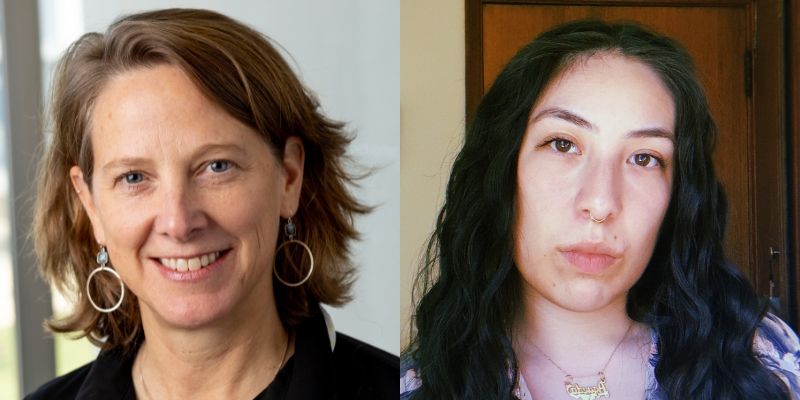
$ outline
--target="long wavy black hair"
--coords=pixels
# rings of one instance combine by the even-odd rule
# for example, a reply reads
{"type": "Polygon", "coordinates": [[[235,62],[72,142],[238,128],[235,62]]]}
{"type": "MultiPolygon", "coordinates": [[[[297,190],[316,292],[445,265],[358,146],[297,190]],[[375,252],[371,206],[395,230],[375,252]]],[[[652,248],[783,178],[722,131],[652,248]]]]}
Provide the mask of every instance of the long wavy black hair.
{"type": "Polygon", "coordinates": [[[545,32],[517,53],[504,68],[480,104],[467,130],[464,146],[455,160],[442,207],[415,285],[416,312],[413,317],[411,342],[403,357],[413,365],[423,385],[411,397],[417,399],[510,399],[518,380],[518,365],[512,345],[515,319],[522,308],[522,279],[513,259],[518,155],[531,111],[551,81],[576,61],[594,54],[615,53],[644,63],[654,70],[671,93],[675,107],[675,155],[673,193],[650,261],[640,279],[628,292],[627,311],[629,317],[650,327],[657,334],[658,360],[654,370],[660,388],[669,399],[790,399],[786,385],[755,358],[752,348],[755,331],[767,309],[743,274],[726,257],[722,247],[728,212],[727,199],[713,169],[712,155],[718,133],[690,54],[677,42],[634,24],[589,20],[570,23],[545,32]]]}

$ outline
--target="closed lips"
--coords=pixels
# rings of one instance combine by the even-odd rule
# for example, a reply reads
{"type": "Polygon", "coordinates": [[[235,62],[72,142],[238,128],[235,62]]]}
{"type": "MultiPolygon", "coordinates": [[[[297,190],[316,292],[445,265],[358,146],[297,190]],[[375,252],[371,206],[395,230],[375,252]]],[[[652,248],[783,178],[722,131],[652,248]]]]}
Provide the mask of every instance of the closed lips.
{"type": "Polygon", "coordinates": [[[160,258],[159,261],[164,266],[177,271],[195,271],[207,266],[215,261],[220,256],[220,252],[215,252],[188,259],[184,258],[160,258]]]}

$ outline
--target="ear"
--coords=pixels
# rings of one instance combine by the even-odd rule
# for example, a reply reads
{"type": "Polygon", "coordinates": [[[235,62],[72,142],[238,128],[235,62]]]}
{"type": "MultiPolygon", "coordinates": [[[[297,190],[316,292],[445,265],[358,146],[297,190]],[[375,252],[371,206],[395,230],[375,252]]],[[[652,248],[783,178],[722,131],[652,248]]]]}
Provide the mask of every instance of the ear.
{"type": "Polygon", "coordinates": [[[291,136],[286,141],[283,156],[282,164],[285,181],[281,205],[281,217],[288,218],[295,214],[299,204],[299,198],[301,191],[303,179],[305,153],[302,141],[298,136],[291,136]]]}
{"type": "Polygon", "coordinates": [[[104,230],[99,218],[95,205],[94,198],[85,181],[81,170],[77,165],[70,168],[70,177],[74,188],[92,224],[96,241],[103,246],[105,242],[105,237],[104,230]]]}

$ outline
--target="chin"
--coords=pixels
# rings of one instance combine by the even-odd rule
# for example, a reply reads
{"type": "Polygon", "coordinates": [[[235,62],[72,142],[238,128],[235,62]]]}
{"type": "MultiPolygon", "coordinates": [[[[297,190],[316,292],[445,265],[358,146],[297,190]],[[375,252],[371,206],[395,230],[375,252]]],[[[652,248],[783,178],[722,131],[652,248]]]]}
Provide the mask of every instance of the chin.
{"type": "Polygon", "coordinates": [[[215,324],[230,315],[233,307],[226,306],[227,302],[220,301],[220,299],[181,299],[170,303],[169,305],[162,305],[151,309],[156,315],[157,319],[173,327],[185,329],[194,329],[215,324]]]}
{"type": "Polygon", "coordinates": [[[611,296],[604,288],[596,287],[587,288],[584,287],[580,288],[572,288],[563,295],[556,299],[556,304],[565,309],[575,312],[587,312],[596,311],[605,308],[614,301],[614,296],[611,296]]]}

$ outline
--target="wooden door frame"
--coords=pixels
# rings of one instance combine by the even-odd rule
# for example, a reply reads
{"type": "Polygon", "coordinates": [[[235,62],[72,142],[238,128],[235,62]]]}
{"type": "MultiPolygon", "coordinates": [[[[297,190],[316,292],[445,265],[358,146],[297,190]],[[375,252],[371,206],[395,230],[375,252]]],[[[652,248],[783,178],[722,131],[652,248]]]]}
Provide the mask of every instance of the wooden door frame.
{"type": "Polygon", "coordinates": [[[483,47],[483,7],[490,4],[521,5],[629,6],[646,7],[668,6],[673,7],[743,7],[748,17],[748,32],[759,28],[759,36],[768,33],[778,40],[763,40],[755,46],[753,60],[754,96],[749,97],[751,132],[779,132],[780,142],[776,144],[785,150],[776,149],[782,159],[769,162],[776,152],[775,147],[757,145],[753,134],[750,140],[751,178],[751,224],[755,234],[751,236],[751,264],[754,274],[750,277],[759,294],[769,293],[769,276],[770,262],[775,262],[778,272],[777,278],[788,278],[777,283],[776,291],[782,295],[781,304],[788,309],[782,314],[796,330],[800,319],[798,307],[800,296],[800,222],[800,182],[800,127],[797,120],[800,116],[800,72],[790,66],[800,63],[800,9],[792,7],[788,0],[591,0],[465,0],[465,118],[469,124],[484,92],[483,47]],[[785,61],[779,65],[765,64],[759,54],[776,53],[785,61]],[[781,253],[776,260],[769,260],[769,248],[777,246],[781,253]],[[768,192],[783,178],[785,193],[768,192]],[[782,210],[784,217],[776,221],[774,214],[776,209],[782,210]],[[775,231],[784,231],[783,237],[775,237],[775,231]],[[755,15],[759,18],[758,27],[754,27],[755,15]],[[781,8],[783,13],[773,12],[781,8]]]}
{"type": "Polygon", "coordinates": [[[758,41],[753,52],[753,95],[750,100],[753,111],[752,132],[779,132],[779,142],[756,142],[755,134],[750,137],[754,163],[753,190],[751,196],[754,212],[751,216],[755,232],[753,252],[753,274],[751,278],[756,289],[763,296],[770,292],[770,268],[775,267],[776,295],[781,298],[782,316],[791,322],[796,321],[797,309],[790,306],[793,302],[793,292],[789,290],[789,274],[797,269],[795,264],[792,268],[788,267],[790,227],[788,213],[787,177],[790,173],[788,168],[790,157],[785,123],[788,118],[786,105],[785,50],[785,16],[777,11],[783,9],[783,0],[753,0],[751,7],[758,16],[758,41]],[[783,61],[775,64],[761,61],[773,57],[783,61]],[[770,258],[771,250],[776,247],[779,254],[770,258]],[[776,218],[775,211],[780,210],[784,218],[776,218]],[[783,190],[776,193],[771,190],[777,187],[783,190]],[[775,161],[775,155],[779,155],[779,159],[775,161]],[[783,232],[782,237],[775,232],[783,232]]]}
{"type": "MultiPolygon", "coordinates": [[[[787,231],[789,244],[787,248],[788,265],[794,267],[788,269],[788,275],[790,299],[790,309],[798,310],[798,299],[800,299],[800,69],[800,11],[800,4],[787,0],[784,4],[784,14],[787,15],[786,34],[787,41],[785,45],[786,53],[787,88],[786,99],[788,112],[786,122],[788,156],[787,165],[787,187],[788,197],[787,218],[789,222],[787,231]]],[[[800,319],[800,311],[792,314],[790,324],[797,330],[800,319]]]]}
{"type": "MultiPolygon", "coordinates": [[[[658,1],[610,0],[465,0],[465,54],[466,122],[470,122],[483,94],[484,89],[483,78],[483,6],[491,4],[522,5],[603,6],[645,6],[649,7],[668,6],[731,6],[750,7],[754,0],[662,0],[658,1]]],[[[753,10],[748,10],[749,15],[753,10]]]]}

